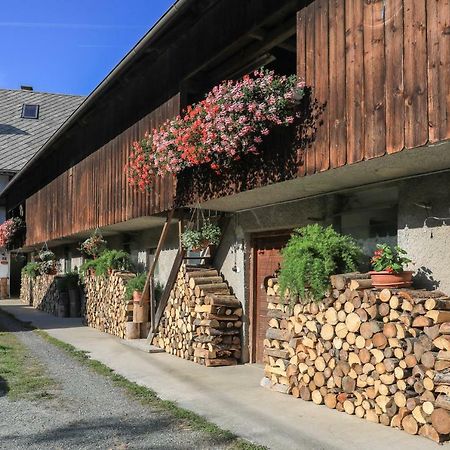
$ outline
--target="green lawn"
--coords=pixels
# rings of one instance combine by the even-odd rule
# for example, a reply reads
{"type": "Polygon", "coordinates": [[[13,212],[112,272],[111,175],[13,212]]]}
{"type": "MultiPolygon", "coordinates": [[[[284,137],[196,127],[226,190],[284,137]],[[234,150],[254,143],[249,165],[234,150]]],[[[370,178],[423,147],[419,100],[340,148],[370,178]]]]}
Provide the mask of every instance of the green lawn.
{"type": "Polygon", "coordinates": [[[45,370],[39,362],[34,358],[30,354],[25,346],[11,333],[4,330],[0,327],[0,396],[6,395],[12,400],[20,399],[37,400],[53,397],[49,390],[55,388],[55,382],[46,375],[45,370]]]}

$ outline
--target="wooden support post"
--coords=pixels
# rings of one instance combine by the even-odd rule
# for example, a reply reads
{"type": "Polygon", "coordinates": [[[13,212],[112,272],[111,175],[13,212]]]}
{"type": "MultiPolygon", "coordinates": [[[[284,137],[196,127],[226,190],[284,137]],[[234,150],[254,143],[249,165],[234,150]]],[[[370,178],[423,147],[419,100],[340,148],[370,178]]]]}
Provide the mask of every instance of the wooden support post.
{"type": "Polygon", "coordinates": [[[159,256],[168,234],[174,213],[174,210],[170,210],[168,214],[166,221],[164,224],[155,253],[154,259],[148,273],[141,300],[140,305],[146,302],[150,302],[150,310],[152,314],[150,321],[153,322],[154,314],[154,308],[151,306],[154,305],[154,290],[153,288],[154,282],[153,278],[157,263],[158,263],[159,256]]]}

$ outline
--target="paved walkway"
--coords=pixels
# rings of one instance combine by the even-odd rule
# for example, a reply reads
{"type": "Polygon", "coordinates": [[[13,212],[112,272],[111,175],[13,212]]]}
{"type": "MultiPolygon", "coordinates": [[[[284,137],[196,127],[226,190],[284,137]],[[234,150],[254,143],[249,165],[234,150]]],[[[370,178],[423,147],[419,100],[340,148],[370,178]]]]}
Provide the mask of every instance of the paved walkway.
{"type": "Polygon", "coordinates": [[[243,365],[232,367],[207,368],[164,353],[148,354],[126,345],[119,339],[81,325],[80,319],[65,319],[57,318],[33,309],[13,300],[0,300],[0,308],[16,316],[19,320],[32,322],[36,326],[47,331],[51,335],[82,350],[90,352],[91,357],[103,363],[130,380],[153,389],[161,398],[176,401],[178,405],[201,415],[223,428],[251,441],[276,449],[317,449],[374,450],[379,449],[438,450],[438,446],[432,441],[381,425],[376,424],[285,395],[273,393],[258,386],[263,373],[260,367],[253,365],[243,365]]]}
{"type": "Polygon", "coordinates": [[[219,436],[213,436],[201,431],[192,430],[186,423],[151,405],[143,405],[140,401],[129,396],[122,388],[118,387],[109,379],[90,370],[62,350],[52,345],[28,329],[24,329],[15,321],[5,315],[0,315],[0,328],[14,334],[40,364],[45,367],[46,376],[52,380],[48,391],[51,395],[38,396],[34,401],[26,398],[11,400],[6,396],[0,396],[0,449],[11,450],[83,450],[106,449],[115,450],[138,449],[163,449],[188,450],[193,448],[206,450],[219,448],[224,450],[230,448],[230,442],[219,436]]]}

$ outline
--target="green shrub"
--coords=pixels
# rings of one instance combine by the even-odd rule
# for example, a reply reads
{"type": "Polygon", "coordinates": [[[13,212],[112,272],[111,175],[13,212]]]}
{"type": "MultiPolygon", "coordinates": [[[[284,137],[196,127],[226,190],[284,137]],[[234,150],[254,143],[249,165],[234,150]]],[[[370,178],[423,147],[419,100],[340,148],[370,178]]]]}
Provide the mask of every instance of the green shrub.
{"type": "Polygon", "coordinates": [[[70,289],[76,289],[78,286],[80,277],[77,271],[72,271],[65,274],[65,277],[67,281],[67,288],[70,289]]]}
{"type": "Polygon", "coordinates": [[[356,270],[357,264],[362,252],[360,248],[351,237],[339,234],[331,226],[326,228],[315,223],[295,230],[287,245],[282,251],[282,264],[279,276],[281,296],[284,297],[288,289],[291,296],[310,297],[315,300],[322,299],[329,285],[329,278],[331,274],[342,273],[356,270]]]}
{"type": "Polygon", "coordinates": [[[55,279],[56,286],[58,291],[61,292],[67,292],[68,290],[68,281],[66,276],[64,275],[60,276],[56,276],[55,279]]]}
{"type": "Polygon", "coordinates": [[[88,271],[92,268],[95,270],[95,274],[99,276],[106,275],[109,270],[129,270],[131,267],[131,261],[130,256],[127,252],[120,250],[106,250],[101,253],[99,257],[95,259],[89,259],[84,262],[80,267],[80,274],[86,275],[88,271]]]}
{"type": "Polygon", "coordinates": [[[155,286],[154,293],[155,291],[155,298],[157,304],[161,298],[164,291],[164,286],[159,282],[157,282],[155,286]]]}
{"type": "Polygon", "coordinates": [[[89,271],[89,269],[93,268],[95,271],[97,263],[95,262],[98,260],[90,259],[86,259],[81,265],[79,271],[82,276],[86,276],[89,271]]]}
{"type": "Polygon", "coordinates": [[[33,261],[28,263],[23,267],[22,272],[24,274],[32,278],[34,278],[40,274],[40,268],[38,263],[33,261]]]}
{"type": "Polygon", "coordinates": [[[126,300],[131,300],[133,296],[133,292],[136,291],[142,292],[144,289],[147,276],[146,272],[141,274],[139,274],[135,277],[129,280],[126,287],[126,300]]]}
{"type": "Polygon", "coordinates": [[[97,259],[96,274],[98,271],[98,275],[104,275],[110,270],[129,270],[131,267],[131,262],[130,255],[126,252],[122,250],[104,250],[97,259]]]}

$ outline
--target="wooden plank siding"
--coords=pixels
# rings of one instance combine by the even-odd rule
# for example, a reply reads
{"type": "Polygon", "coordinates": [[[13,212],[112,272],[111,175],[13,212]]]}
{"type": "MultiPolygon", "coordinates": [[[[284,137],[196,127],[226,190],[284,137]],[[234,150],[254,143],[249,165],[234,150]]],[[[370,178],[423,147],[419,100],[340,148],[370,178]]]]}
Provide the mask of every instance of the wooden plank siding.
{"type": "Polygon", "coordinates": [[[66,171],[26,200],[26,214],[27,232],[26,245],[30,246],[80,232],[114,224],[140,217],[153,215],[172,208],[175,191],[175,180],[171,177],[157,178],[154,189],[149,194],[137,192],[128,185],[124,168],[132,142],[143,137],[146,131],[150,131],[168,119],[178,114],[180,110],[180,96],[176,95],[99,149],[77,164],[66,171]]]}
{"type": "Polygon", "coordinates": [[[299,167],[298,176],[307,175],[361,161],[450,138],[450,96],[449,92],[450,78],[450,13],[449,0],[317,0],[297,13],[297,74],[312,89],[313,95],[325,108],[317,127],[315,139],[304,157],[306,164],[299,167]]]}

